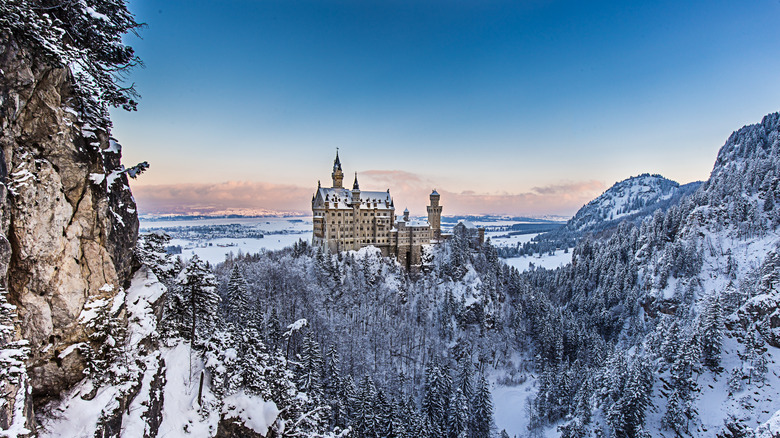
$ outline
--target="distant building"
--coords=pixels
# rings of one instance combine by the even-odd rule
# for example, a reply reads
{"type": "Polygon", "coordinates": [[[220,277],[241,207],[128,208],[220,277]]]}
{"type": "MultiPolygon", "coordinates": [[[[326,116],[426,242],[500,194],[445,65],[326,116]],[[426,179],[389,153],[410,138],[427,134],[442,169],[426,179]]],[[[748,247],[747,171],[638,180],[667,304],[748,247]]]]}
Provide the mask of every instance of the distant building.
{"type": "Polygon", "coordinates": [[[379,248],[383,255],[396,257],[402,265],[409,267],[422,264],[422,246],[441,241],[441,216],[440,195],[434,190],[429,197],[431,203],[428,207],[428,220],[410,220],[408,210],[404,210],[403,218],[396,220],[394,202],[388,189],[384,191],[365,191],[360,189],[356,173],[351,191],[343,187],[343,172],[341,162],[337,152],[332,171],[332,187],[326,188],[319,183],[317,190],[312,197],[313,229],[313,245],[334,252],[359,249],[370,245],[379,248]]]}
{"type": "Polygon", "coordinates": [[[484,242],[484,228],[478,227],[469,221],[461,220],[453,228],[453,235],[465,237],[469,242],[471,247],[480,247],[484,242]]]}

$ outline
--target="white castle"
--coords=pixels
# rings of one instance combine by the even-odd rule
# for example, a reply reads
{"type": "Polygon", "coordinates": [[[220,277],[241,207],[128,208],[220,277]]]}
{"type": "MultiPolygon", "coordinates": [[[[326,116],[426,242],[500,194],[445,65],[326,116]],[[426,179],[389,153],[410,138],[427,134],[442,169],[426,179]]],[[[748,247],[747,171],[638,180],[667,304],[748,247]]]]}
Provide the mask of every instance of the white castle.
{"type": "Polygon", "coordinates": [[[427,208],[428,220],[410,220],[408,210],[404,211],[402,218],[396,220],[394,203],[389,191],[361,191],[356,173],[352,191],[343,187],[343,171],[337,151],[333,166],[332,179],[332,187],[326,188],[319,185],[312,199],[313,225],[313,245],[333,252],[349,250],[357,250],[368,245],[378,247],[385,256],[395,256],[401,264],[408,268],[421,264],[422,246],[441,241],[441,213],[440,196],[434,189],[430,196],[430,204],[427,208]]]}

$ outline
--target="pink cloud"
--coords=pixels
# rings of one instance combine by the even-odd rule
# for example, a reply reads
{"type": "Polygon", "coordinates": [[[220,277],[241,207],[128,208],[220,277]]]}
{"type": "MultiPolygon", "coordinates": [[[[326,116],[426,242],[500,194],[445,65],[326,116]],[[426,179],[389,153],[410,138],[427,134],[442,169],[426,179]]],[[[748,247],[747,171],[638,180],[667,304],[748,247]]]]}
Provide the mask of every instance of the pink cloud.
{"type": "MultiPolygon", "coordinates": [[[[487,214],[534,215],[550,214],[571,215],[580,207],[597,196],[606,188],[601,181],[562,182],[558,184],[532,188],[530,192],[510,193],[479,193],[471,190],[456,192],[437,186],[429,179],[424,176],[403,171],[385,170],[367,170],[358,175],[361,189],[385,191],[389,187],[398,211],[408,207],[413,216],[425,216],[429,193],[435,187],[440,194],[445,215],[462,214],[487,214]]],[[[210,184],[134,185],[133,190],[140,213],[201,213],[230,210],[279,211],[309,214],[311,197],[316,188],[260,182],[230,181],[225,183],[210,184]]],[[[331,185],[328,180],[322,185],[331,185]]]]}
{"type": "Polygon", "coordinates": [[[141,213],[185,213],[222,211],[231,209],[264,210],[305,213],[310,211],[310,200],[314,189],[290,185],[283,185],[260,182],[230,181],[214,184],[133,185],[132,190],[141,213]]]}

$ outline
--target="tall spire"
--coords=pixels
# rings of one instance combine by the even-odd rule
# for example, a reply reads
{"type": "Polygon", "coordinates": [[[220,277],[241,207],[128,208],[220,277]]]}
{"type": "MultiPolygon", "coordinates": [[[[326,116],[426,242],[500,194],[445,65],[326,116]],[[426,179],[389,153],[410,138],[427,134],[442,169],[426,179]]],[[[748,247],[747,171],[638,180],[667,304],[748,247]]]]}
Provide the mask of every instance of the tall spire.
{"type": "Polygon", "coordinates": [[[353,190],[360,190],[359,187],[357,176],[357,172],[355,172],[355,179],[353,185],[353,190]]]}
{"type": "Polygon", "coordinates": [[[342,170],[342,168],[338,152],[338,148],[337,147],[336,159],[335,157],[333,168],[334,172],[336,170],[342,170]]]}
{"type": "Polygon", "coordinates": [[[335,158],[333,166],[332,178],[333,182],[333,188],[343,188],[343,173],[341,164],[338,152],[338,147],[337,149],[336,158],[335,158]]]}

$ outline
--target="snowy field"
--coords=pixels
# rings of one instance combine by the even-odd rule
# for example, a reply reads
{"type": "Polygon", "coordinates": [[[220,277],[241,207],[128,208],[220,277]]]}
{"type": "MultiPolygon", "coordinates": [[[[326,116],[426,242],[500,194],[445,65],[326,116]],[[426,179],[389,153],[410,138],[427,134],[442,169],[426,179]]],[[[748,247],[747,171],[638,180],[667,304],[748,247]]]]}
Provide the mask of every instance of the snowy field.
{"type": "Polygon", "coordinates": [[[503,259],[505,263],[516,268],[521,272],[529,270],[531,264],[537,267],[542,267],[546,269],[554,269],[569,264],[572,259],[572,250],[570,249],[567,253],[562,250],[558,250],[552,255],[545,254],[541,256],[537,255],[516,257],[503,259]]]}
{"type": "Polygon", "coordinates": [[[530,241],[540,233],[521,234],[515,235],[510,235],[506,232],[486,232],[485,235],[486,241],[489,237],[492,245],[499,247],[515,247],[518,243],[523,244],[530,241]]]}
{"type": "Polygon", "coordinates": [[[237,224],[255,229],[264,233],[264,237],[260,239],[254,238],[227,238],[192,240],[180,239],[172,239],[171,245],[177,245],[182,247],[182,258],[189,259],[195,254],[201,259],[212,264],[223,262],[230,253],[235,255],[239,253],[257,253],[263,250],[276,250],[290,246],[299,240],[311,242],[312,222],[311,217],[298,217],[294,218],[276,217],[259,217],[257,218],[209,218],[189,220],[157,220],[141,218],[140,225],[141,232],[146,232],[160,228],[204,226],[237,224]]]}
{"type": "Polygon", "coordinates": [[[514,386],[507,386],[494,383],[490,386],[494,405],[494,419],[498,432],[505,430],[510,437],[524,437],[528,432],[528,425],[530,421],[527,406],[528,400],[536,394],[536,390],[534,386],[536,379],[530,379],[523,384],[514,386]]]}
{"type": "MultiPolygon", "coordinates": [[[[165,220],[141,218],[140,223],[141,233],[161,228],[207,226],[237,224],[255,229],[264,233],[264,238],[223,238],[194,240],[180,239],[172,239],[171,245],[182,246],[182,258],[188,260],[194,255],[212,264],[223,262],[232,253],[233,255],[260,252],[264,250],[278,250],[292,245],[300,240],[311,242],[312,222],[311,217],[288,218],[284,217],[266,217],[250,218],[243,217],[239,218],[210,218],[165,220]]],[[[569,263],[571,259],[571,252],[565,254],[558,250],[555,255],[520,257],[504,259],[507,264],[515,267],[522,272],[529,269],[529,263],[550,269],[569,263]]],[[[490,238],[492,244],[496,246],[507,247],[525,243],[534,238],[538,233],[510,235],[506,232],[486,232],[486,238],[490,238]]],[[[522,222],[512,221],[475,221],[480,226],[509,226],[522,222]]]]}

